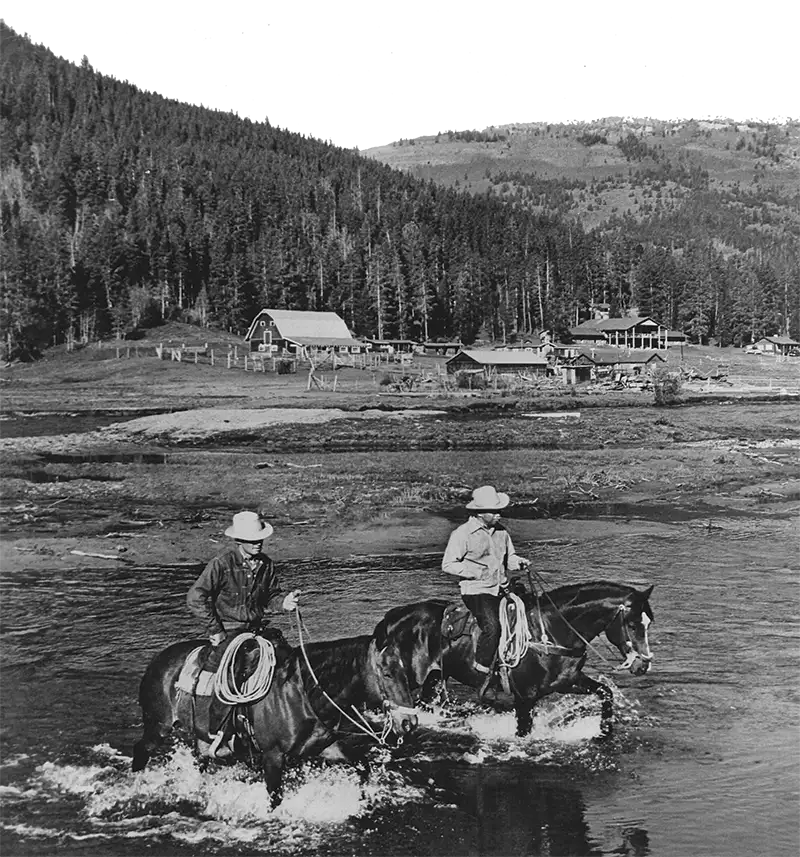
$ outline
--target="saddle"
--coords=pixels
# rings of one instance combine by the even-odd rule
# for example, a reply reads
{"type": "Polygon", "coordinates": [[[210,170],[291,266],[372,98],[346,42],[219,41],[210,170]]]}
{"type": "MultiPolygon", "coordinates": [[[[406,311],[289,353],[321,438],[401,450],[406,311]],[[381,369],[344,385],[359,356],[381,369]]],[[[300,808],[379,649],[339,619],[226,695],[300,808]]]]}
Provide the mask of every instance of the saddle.
{"type": "MultiPolygon", "coordinates": [[[[464,636],[473,636],[477,628],[477,623],[474,617],[463,603],[456,602],[447,607],[443,615],[441,630],[443,639],[452,643],[464,636]]],[[[479,697],[483,697],[493,681],[499,676],[501,686],[505,693],[510,693],[511,689],[507,666],[499,665],[497,655],[495,655],[491,671],[479,690],[479,697]]]]}
{"type": "MultiPolygon", "coordinates": [[[[212,646],[207,644],[190,651],[176,682],[177,706],[181,721],[186,724],[192,724],[198,747],[203,754],[215,758],[224,758],[234,753],[234,742],[240,730],[248,737],[252,738],[246,716],[238,711],[239,706],[230,705],[219,698],[215,691],[216,672],[204,669],[212,646]]],[[[257,665],[257,661],[247,669],[243,669],[237,679],[243,682],[253,674],[257,665]]],[[[282,634],[269,634],[272,639],[283,641],[282,634]]]]}

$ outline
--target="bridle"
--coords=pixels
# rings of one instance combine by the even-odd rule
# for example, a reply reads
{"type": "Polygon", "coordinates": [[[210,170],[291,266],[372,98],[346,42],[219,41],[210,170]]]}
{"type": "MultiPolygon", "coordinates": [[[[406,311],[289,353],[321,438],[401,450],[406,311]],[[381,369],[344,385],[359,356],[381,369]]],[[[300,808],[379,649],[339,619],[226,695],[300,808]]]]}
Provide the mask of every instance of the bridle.
{"type": "MultiPolygon", "coordinates": [[[[606,664],[616,671],[628,670],[637,657],[648,663],[653,660],[652,654],[645,655],[637,651],[624,618],[624,614],[631,609],[624,601],[620,604],[606,624],[600,629],[599,633],[606,631],[617,618],[621,615],[621,625],[625,638],[625,642],[628,652],[622,664],[615,666],[572,625],[552,599],[544,587],[542,579],[537,572],[533,571],[539,582],[544,595],[569,629],[606,664]]],[[[565,650],[569,649],[550,640],[545,629],[539,598],[530,576],[531,572],[527,570],[530,588],[535,597],[539,623],[541,631],[541,643],[547,652],[549,647],[565,650]]],[[[643,618],[643,624],[645,632],[645,641],[649,652],[649,643],[647,643],[647,627],[650,621],[648,616],[646,625],[643,618]]]]}
{"type": "MultiPolygon", "coordinates": [[[[615,669],[621,670],[628,669],[635,661],[638,658],[647,663],[653,662],[653,653],[645,654],[637,650],[632,639],[625,618],[625,614],[631,609],[623,602],[619,607],[610,621],[604,630],[608,628],[617,616],[621,614],[620,624],[625,638],[625,645],[628,652],[624,662],[615,669]]],[[[650,623],[650,618],[643,611],[642,618],[642,624],[644,631],[645,646],[649,653],[649,642],[647,636],[647,630],[650,623]]]]}

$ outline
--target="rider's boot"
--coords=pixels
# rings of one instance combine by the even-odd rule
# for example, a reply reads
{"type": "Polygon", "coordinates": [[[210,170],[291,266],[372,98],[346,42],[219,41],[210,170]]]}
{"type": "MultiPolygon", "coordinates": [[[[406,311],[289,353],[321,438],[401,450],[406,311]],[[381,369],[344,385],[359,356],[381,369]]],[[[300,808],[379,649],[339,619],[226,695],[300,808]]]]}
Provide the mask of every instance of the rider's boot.
{"type": "Polygon", "coordinates": [[[209,749],[209,755],[213,758],[225,758],[233,754],[233,742],[234,736],[233,719],[234,707],[221,701],[215,693],[210,699],[209,720],[209,736],[211,740],[211,745],[209,749]]]}

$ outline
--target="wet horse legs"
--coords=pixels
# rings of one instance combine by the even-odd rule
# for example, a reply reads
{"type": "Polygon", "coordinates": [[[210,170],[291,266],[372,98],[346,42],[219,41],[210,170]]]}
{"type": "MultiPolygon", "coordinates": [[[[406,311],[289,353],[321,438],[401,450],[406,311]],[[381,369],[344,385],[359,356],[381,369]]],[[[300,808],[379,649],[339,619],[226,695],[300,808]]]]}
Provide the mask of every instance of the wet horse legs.
{"type": "Polygon", "coordinates": [[[599,742],[607,740],[613,735],[613,693],[610,687],[603,682],[591,678],[581,673],[578,677],[570,692],[586,694],[593,693],[601,700],[601,713],[600,734],[594,739],[599,742]]]}

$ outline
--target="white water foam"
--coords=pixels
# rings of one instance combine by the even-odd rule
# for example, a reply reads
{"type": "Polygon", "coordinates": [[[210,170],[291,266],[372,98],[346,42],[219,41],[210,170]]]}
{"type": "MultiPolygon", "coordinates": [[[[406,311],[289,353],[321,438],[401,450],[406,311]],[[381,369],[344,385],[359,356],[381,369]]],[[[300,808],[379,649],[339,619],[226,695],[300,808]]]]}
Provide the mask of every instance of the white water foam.
{"type": "Polygon", "coordinates": [[[4,826],[24,837],[60,837],[78,841],[107,838],[171,840],[189,844],[249,845],[260,852],[297,845],[307,850],[336,831],[336,836],[348,837],[347,823],[380,807],[427,799],[424,791],[408,785],[398,773],[374,766],[368,783],[362,785],[355,771],[344,766],[303,765],[286,772],[284,802],[272,811],[263,781],[243,765],[200,770],[189,748],[179,746],[161,762],[135,774],[130,769],[130,759],[107,745],[96,745],[88,764],[45,763],[36,768],[32,791],[52,804],[62,796],[81,798],[85,809],[73,830],[4,826]]]}

